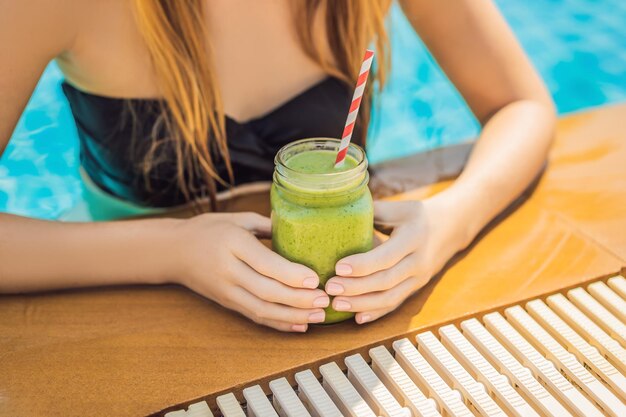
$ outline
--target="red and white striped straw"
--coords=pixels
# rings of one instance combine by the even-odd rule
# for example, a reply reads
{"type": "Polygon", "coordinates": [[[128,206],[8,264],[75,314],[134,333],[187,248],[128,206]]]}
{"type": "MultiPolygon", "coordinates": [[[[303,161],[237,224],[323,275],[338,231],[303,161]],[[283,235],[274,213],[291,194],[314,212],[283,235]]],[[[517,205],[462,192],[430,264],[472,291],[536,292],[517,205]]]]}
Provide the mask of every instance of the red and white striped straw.
{"type": "Polygon", "coordinates": [[[335,163],[335,168],[341,165],[345,159],[351,139],[356,120],[364,92],[374,55],[374,51],[370,50],[366,50],[362,63],[359,74],[346,122],[343,132],[335,163]]]}

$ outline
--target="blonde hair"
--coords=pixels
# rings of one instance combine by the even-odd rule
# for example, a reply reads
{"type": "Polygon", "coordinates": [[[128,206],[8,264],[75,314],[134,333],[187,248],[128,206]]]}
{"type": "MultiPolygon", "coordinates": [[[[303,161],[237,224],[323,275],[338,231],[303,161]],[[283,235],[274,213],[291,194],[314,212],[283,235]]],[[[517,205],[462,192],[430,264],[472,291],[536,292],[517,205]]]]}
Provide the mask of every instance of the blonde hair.
{"type": "MultiPolygon", "coordinates": [[[[187,200],[208,194],[212,209],[216,209],[215,195],[217,189],[216,182],[226,185],[233,182],[233,173],[228,150],[223,107],[212,66],[212,50],[207,35],[203,10],[203,0],[134,0],[136,21],[149,53],[163,103],[161,117],[175,146],[177,162],[177,184],[187,200]],[[215,158],[221,158],[225,163],[229,179],[220,178],[216,168],[215,158]],[[208,189],[197,189],[196,184],[205,182],[208,189]]],[[[377,67],[372,71],[360,117],[364,127],[368,122],[372,87],[377,80],[380,87],[385,81],[388,45],[384,21],[391,0],[302,0],[291,2],[295,25],[302,48],[325,72],[346,82],[351,88],[356,81],[364,50],[373,41],[377,52],[377,67]],[[330,54],[325,54],[322,46],[315,42],[313,29],[316,18],[324,18],[330,54]]],[[[161,139],[153,137],[153,147],[146,157],[144,172],[146,177],[161,139]]],[[[356,139],[364,143],[364,137],[356,139]]]]}

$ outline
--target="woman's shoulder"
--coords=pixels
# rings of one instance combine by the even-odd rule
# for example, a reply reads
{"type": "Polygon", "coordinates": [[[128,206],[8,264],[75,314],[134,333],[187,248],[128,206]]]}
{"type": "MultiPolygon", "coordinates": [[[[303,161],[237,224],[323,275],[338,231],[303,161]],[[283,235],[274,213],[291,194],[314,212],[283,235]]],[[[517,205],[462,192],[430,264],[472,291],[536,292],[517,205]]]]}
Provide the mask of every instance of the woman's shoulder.
{"type": "Polygon", "coordinates": [[[128,0],[0,0],[0,43],[9,42],[21,44],[27,47],[39,47],[54,55],[70,49],[82,32],[89,30],[99,23],[106,19],[114,19],[122,14],[128,14],[130,8],[128,0]]]}
{"type": "Polygon", "coordinates": [[[83,7],[73,7],[80,2],[72,0],[1,0],[0,5],[0,44],[4,44],[25,53],[35,53],[39,52],[54,56],[71,45],[72,40],[75,35],[74,19],[73,15],[83,7]]]}

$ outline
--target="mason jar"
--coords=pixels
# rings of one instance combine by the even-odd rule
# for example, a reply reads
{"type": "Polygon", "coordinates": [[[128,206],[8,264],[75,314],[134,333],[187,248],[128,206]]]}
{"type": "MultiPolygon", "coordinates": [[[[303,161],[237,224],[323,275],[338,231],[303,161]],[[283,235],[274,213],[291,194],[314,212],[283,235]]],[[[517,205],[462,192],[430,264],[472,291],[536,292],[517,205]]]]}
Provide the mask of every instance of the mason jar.
{"type": "MultiPolygon", "coordinates": [[[[338,260],[350,255],[369,251],[373,244],[373,201],[368,187],[369,175],[367,169],[368,164],[364,150],[356,145],[350,144],[346,158],[339,168],[333,167],[340,140],[321,137],[296,141],[281,148],[275,158],[275,168],[271,190],[272,224],[272,243],[275,251],[291,261],[306,265],[315,271],[320,279],[319,288],[323,289],[328,279],[335,276],[335,266],[338,260]]],[[[355,313],[334,311],[329,305],[326,309],[325,323],[335,323],[353,317],[355,313]]]]}

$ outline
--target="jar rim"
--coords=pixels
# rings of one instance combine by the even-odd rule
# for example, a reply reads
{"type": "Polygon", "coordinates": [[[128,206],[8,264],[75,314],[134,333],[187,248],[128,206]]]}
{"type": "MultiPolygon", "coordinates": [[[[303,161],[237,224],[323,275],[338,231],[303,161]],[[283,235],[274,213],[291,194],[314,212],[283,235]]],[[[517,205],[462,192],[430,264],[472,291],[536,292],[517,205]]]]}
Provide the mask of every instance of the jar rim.
{"type": "Polygon", "coordinates": [[[351,195],[357,190],[367,186],[369,182],[369,173],[365,171],[362,178],[359,181],[348,187],[344,187],[337,189],[324,189],[304,188],[294,189],[285,185],[285,183],[277,178],[277,174],[275,171],[273,178],[273,185],[284,194],[297,196],[301,198],[307,199],[307,197],[312,201],[320,199],[318,194],[325,194],[325,197],[332,198],[339,198],[351,195]]]}
{"type": "Polygon", "coordinates": [[[286,164],[289,158],[302,152],[317,151],[325,151],[336,152],[339,147],[340,140],[332,138],[310,138],[294,141],[280,149],[275,158],[274,183],[280,188],[289,188],[288,192],[303,194],[308,194],[317,198],[321,195],[341,195],[368,183],[369,177],[367,169],[367,159],[364,151],[361,147],[351,144],[348,150],[348,155],[357,161],[357,165],[344,170],[327,173],[310,173],[291,168],[286,164]]]}
{"type": "MultiPolygon", "coordinates": [[[[348,152],[354,159],[355,155],[350,154],[350,150],[357,154],[357,165],[346,170],[326,173],[306,173],[292,168],[287,165],[284,156],[287,151],[295,147],[304,145],[310,143],[328,144],[329,143],[337,145],[329,149],[323,149],[338,151],[341,140],[334,138],[317,137],[315,138],[307,138],[294,141],[280,148],[274,159],[275,166],[285,170],[287,172],[302,175],[311,176],[317,178],[336,178],[352,174],[356,171],[363,171],[367,169],[368,163],[365,151],[362,147],[353,143],[349,144],[348,152]]],[[[318,149],[322,150],[321,145],[318,149]]]]}

